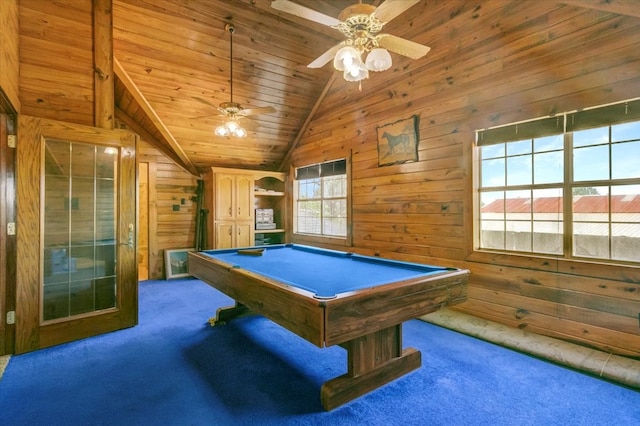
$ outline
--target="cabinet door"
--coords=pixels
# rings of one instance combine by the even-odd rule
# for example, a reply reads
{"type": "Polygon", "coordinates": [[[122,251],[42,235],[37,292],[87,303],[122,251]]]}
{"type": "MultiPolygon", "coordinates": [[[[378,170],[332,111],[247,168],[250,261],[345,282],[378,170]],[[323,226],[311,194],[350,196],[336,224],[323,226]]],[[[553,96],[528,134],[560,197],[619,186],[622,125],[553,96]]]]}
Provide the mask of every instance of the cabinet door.
{"type": "Polygon", "coordinates": [[[235,189],[235,176],[230,174],[216,174],[215,181],[215,218],[219,220],[233,220],[235,217],[234,205],[233,205],[235,189]]]}
{"type": "Polygon", "coordinates": [[[215,226],[216,243],[215,246],[216,249],[231,248],[235,247],[234,240],[235,240],[234,229],[234,223],[216,223],[215,226]]]}
{"type": "Polygon", "coordinates": [[[247,223],[237,223],[235,232],[236,236],[236,243],[235,247],[249,247],[254,245],[252,234],[253,225],[252,221],[247,223]]]}
{"type": "Polygon", "coordinates": [[[236,201],[235,220],[242,220],[253,221],[254,196],[254,182],[252,176],[236,175],[236,201]]]}

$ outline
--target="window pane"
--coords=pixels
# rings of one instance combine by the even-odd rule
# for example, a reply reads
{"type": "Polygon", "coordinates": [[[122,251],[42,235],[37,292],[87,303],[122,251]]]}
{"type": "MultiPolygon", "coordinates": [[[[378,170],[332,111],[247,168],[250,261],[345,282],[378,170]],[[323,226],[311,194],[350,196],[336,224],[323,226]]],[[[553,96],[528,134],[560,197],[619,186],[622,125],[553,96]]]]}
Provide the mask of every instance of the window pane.
{"type": "Polygon", "coordinates": [[[563,250],[563,225],[561,221],[537,221],[533,223],[533,251],[539,253],[562,254],[563,250]]]}
{"type": "Polygon", "coordinates": [[[505,206],[505,195],[503,191],[496,191],[494,192],[484,192],[480,194],[480,203],[481,207],[480,214],[480,247],[491,249],[504,249],[504,228],[505,206]]]}
{"type": "Polygon", "coordinates": [[[554,151],[534,155],[534,184],[555,183],[563,182],[564,178],[564,169],[563,164],[564,160],[562,151],[554,151]]]}
{"type": "Polygon", "coordinates": [[[609,259],[609,216],[610,212],[609,203],[609,191],[608,187],[582,187],[578,188],[574,188],[572,207],[573,217],[573,243],[574,245],[573,254],[579,256],[609,259]]]}
{"type": "Polygon", "coordinates": [[[527,221],[506,221],[506,249],[510,250],[530,252],[532,245],[532,235],[531,222],[527,221]]]}
{"type": "Polygon", "coordinates": [[[480,195],[480,203],[481,209],[480,214],[482,219],[489,218],[494,219],[498,216],[502,220],[504,213],[504,198],[505,196],[503,191],[496,191],[494,192],[482,192],[480,195]]]}
{"type": "Polygon", "coordinates": [[[527,140],[517,141],[507,143],[507,156],[511,156],[523,154],[527,154],[532,152],[532,140],[528,139],[527,140]]]}
{"type": "Polygon", "coordinates": [[[71,172],[72,176],[92,178],[95,176],[95,163],[96,165],[95,157],[96,147],[92,145],[76,144],[71,144],[71,172]]]}
{"type": "Polygon", "coordinates": [[[533,190],[533,251],[541,253],[562,254],[563,250],[563,205],[562,188],[551,188],[553,189],[533,190]]]}
{"type": "Polygon", "coordinates": [[[634,141],[636,142],[617,143],[612,145],[612,178],[617,179],[636,178],[640,177],[640,141],[634,141]]]}
{"type": "Polygon", "coordinates": [[[298,194],[298,199],[305,199],[320,198],[321,193],[320,192],[321,188],[320,183],[320,178],[315,179],[308,179],[299,181],[298,186],[299,189],[298,194]]]}
{"type": "Polygon", "coordinates": [[[487,249],[499,249],[501,250],[505,248],[505,238],[504,221],[482,220],[480,224],[481,228],[480,241],[480,247],[487,249]]]}
{"type": "Polygon", "coordinates": [[[506,191],[506,209],[507,219],[523,219],[530,220],[532,208],[531,203],[531,192],[528,190],[523,190],[519,191],[506,191]]]}
{"type": "Polygon", "coordinates": [[[542,152],[556,150],[562,150],[564,145],[563,134],[558,134],[560,135],[556,135],[540,138],[534,139],[534,152],[542,152]]]}
{"type": "Polygon", "coordinates": [[[609,126],[579,131],[573,132],[573,144],[574,148],[579,147],[601,144],[609,142],[609,126]]]}
{"type": "Polygon", "coordinates": [[[609,147],[606,145],[575,149],[573,155],[574,181],[599,180],[609,180],[609,147]]]}
{"type": "Polygon", "coordinates": [[[612,259],[632,261],[640,261],[640,185],[620,185],[611,188],[611,219],[612,223],[611,228],[611,255],[612,259]]]}
{"type": "Polygon", "coordinates": [[[321,206],[321,201],[298,201],[297,218],[297,230],[301,233],[306,233],[321,234],[320,210],[321,206]]]}
{"type": "Polygon", "coordinates": [[[345,198],[340,200],[327,200],[323,202],[323,234],[335,236],[346,236],[346,202],[345,198]]]}
{"type": "Polygon", "coordinates": [[[640,120],[635,122],[627,123],[616,125],[611,126],[611,134],[612,132],[611,140],[614,142],[619,141],[623,141],[636,140],[640,139],[640,120]]]}
{"type": "Polygon", "coordinates": [[[507,158],[507,186],[516,185],[524,185],[532,183],[532,155],[520,155],[522,156],[510,157],[507,158]]]}
{"type": "Polygon", "coordinates": [[[505,157],[505,146],[504,142],[499,144],[483,146],[480,150],[482,159],[487,159],[501,157],[505,157]]]}
{"type": "Polygon", "coordinates": [[[489,187],[504,186],[506,181],[505,178],[505,158],[499,158],[501,159],[485,160],[482,161],[482,178],[481,187],[489,187]]]}
{"type": "Polygon", "coordinates": [[[327,198],[342,197],[346,197],[346,175],[339,175],[323,178],[323,197],[327,198]]]}

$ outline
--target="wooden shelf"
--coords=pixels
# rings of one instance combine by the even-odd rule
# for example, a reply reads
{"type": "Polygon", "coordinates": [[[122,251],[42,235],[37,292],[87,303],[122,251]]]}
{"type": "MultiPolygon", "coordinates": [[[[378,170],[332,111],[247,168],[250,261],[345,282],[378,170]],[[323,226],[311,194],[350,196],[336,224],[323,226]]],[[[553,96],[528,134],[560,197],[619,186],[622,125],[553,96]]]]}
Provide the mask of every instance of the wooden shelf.
{"type": "Polygon", "coordinates": [[[257,229],[253,231],[257,234],[263,234],[282,233],[286,231],[283,229],[271,229],[259,230],[257,229]]]}
{"type": "Polygon", "coordinates": [[[284,192],[274,191],[254,191],[254,195],[257,196],[279,196],[281,197],[285,195],[285,193],[284,192]]]}

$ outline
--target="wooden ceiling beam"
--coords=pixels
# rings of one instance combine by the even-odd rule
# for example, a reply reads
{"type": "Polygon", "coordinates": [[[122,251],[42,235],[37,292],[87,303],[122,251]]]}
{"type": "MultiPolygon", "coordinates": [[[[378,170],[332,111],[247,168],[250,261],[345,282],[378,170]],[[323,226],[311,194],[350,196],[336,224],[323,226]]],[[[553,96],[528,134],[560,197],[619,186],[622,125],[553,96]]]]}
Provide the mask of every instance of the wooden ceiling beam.
{"type": "Polygon", "coordinates": [[[568,5],[581,7],[595,10],[640,18],[640,1],[636,0],[562,0],[561,3],[568,5]]]}
{"type": "MultiPolygon", "coordinates": [[[[114,58],[114,70],[116,75],[126,88],[155,127],[165,139],[171,148],[173,154],[169,156],[176,164],[196,177],[200,177],[200,173],[185,153],[166,126],[149,103],[117,59],[118,58],[114,58]]],[[[153,139],[148,142],[156,142],[154,145],[165,153],[167,153],[167,148],[153,139]]]]}
{"type": "Polygon", "coordinates": [[[175,152],[174,152],[159,141],[138,123],[134,119],[121,109],[115,106],[115,118],[126,125],[129,130],[138,134],[142,139],[155,147],[182,169],[188,173],[192,174],[192,172],[185,167],[177,156],[175,152]]]}
{"type": "Polygon", "coordinates": [[[321,92],[314,105],[307,116],[297,135],[290,145],[286,154],[280,163],[279,170],[283,171],[287,164],[293,152],[310,124],[328,92],[335,80],[337,73],[333,72],[321,92]]]}

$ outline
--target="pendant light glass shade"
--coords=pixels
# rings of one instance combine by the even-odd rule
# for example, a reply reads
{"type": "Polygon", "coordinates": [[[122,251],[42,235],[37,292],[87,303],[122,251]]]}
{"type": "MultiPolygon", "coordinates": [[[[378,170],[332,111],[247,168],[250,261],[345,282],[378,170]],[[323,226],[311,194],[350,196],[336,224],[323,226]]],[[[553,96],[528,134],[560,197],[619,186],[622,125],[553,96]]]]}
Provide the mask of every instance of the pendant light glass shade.
{"type": "Polygon", "coordinates": [[[351,46],[345,46],[339,49],[334,58],[334,68],[339,71],[344,71],[350,68],[355,65],[359,66],[362,62],[359,51],[351,46]]]}
{"type": "Polygon", "coordinates": [[[366,68],[371,71],[379,72],[384,71],[390,68],[392,64],[392,60],[391,56],[387,50],[380,48],[376,48],[371,50],[366,59],[366,68]]]}
{"type": "Polygon", "coordinates": [[[369,77],[369,72],[364,64],[361,63],[357,66],[353,66],[349,69],[345,69],[343,76],[346,81],[354,82],[359,81],[365,79],[369,77]]]}
{"type": "Polygon", "coordinates": [[[242,127],[240,125],[235,119],[230,119],[223,125],[216,127],[215,132],[216,136],[225,136],[246,137],[248,132],[242,127]]]}

